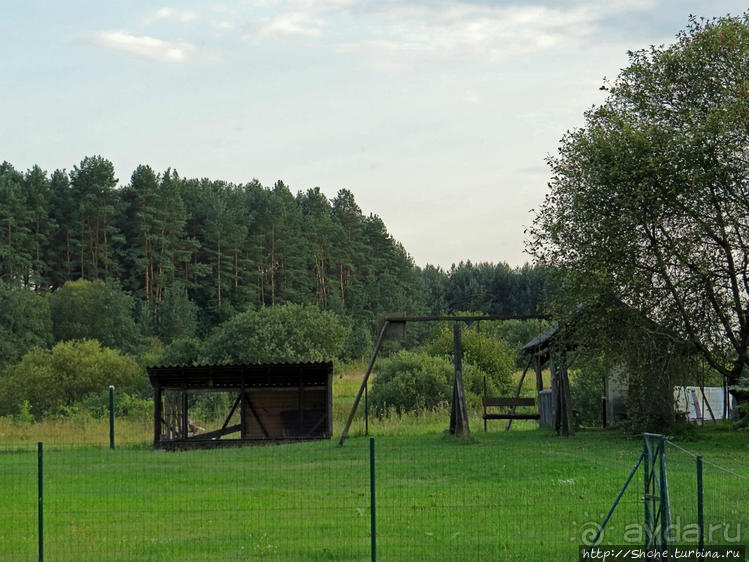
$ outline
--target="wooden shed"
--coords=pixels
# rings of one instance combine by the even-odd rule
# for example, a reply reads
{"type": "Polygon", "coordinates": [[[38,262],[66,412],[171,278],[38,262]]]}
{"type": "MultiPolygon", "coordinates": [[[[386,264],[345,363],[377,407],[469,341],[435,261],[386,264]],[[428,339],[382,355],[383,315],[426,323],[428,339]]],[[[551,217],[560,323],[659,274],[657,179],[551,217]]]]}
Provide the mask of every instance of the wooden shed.
{"type": "Polygon", "coordinates": [[[574,436],[575,428],[574,413],[572,406],[568,370],[575,356],[568,353],[578,347],[573,343],[569,341],[569,333],[570,321],[565,325],[555,324],[523,346],[522,352],[531,358],[536,373],[538,394],[539,420],[540,425],[552,424],[558,434],[574,436]],[[551,383],[550,394],[543,391],[542,369],[547,365],[549,366],[551,383]]]}
{"type": "Polygon", "coordinates": [[[148,367],[147,371],[154,390],[154,447],[166,449],[201,448],[322,439],[329,439],[332,434],[332,380],[333,364],[329,362],[315,363],[295,363],[148,367]],[[215,429],[205,429],[199,425],[205,420],[194,421],[190,416],[191,397],[205,393],[226,393],[227,412],[223,424],[215,429]]]}

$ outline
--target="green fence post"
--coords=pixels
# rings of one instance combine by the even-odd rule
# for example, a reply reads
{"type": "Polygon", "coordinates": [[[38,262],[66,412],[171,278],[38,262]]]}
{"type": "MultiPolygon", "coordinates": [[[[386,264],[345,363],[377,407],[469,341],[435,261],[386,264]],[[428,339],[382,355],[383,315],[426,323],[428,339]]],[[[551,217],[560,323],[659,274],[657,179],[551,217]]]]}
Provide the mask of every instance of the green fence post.
{"type": "Polygon", "coordinates": [[[659,474],[660,481],[659,494],[660,495],[659,506],[661,526],[661,546],[666,547],[672,547],[672,541],[670,503],[667,476],[665,453],[665,437],[661,435],[659,440],[658,449],[660,453],[659,474]]]}
{"type": "Polygon", "coordinates": [[[656,546],[666,548],[672,545],[670,504],[667,477],[665,453],[665,437],[660,434],[644,433],[644,454],[646,455],[644,504],[645,508],[645,523],[647,538],[646,547],[656,546]]]}
{"type": "Polygon", "coordinates": [[[364,396],[365,404],[365,435],[369,435],[369,424],[368,415],[369,411],[368,396],[368,385],[365,385],[365,392],[364,396]]]}
{"type": "Polygon", "coordinates": [[[371,558],[372,562],[376,562],[376,519],[375,468],[375,441],[374,437],[370,437],[370,501],[371,523],[371,558]]]}
{"type": "Polygon", "coordinates": [[[696,457],[697,481],[697,502],[698,514],[697,512],[699,533],[698,544],[701,550],[704,546],[704,514],[703,507],[704,509],[703,498],[703,467],[701,455],[696,457]]]}
{"type": "Polygon", "coordinates": [[[39,562],[43,562],[44,555],[43,524],[43,443],[38,441],[38,556],[39,562]]]}
{"type": "Polygon", "coordinates": [[[644,462],[643,469],[644,491],[644,512],[646,539],[646,544],[651,544],[652,538],[654,531],[654,516],[651,509],[652,500],[651,495],[651,467],[652,453],[646,436],[644,440],[643,457],[644,462]]]}
{"type": "Polygon", "coordinates": [[[109,406],[110,428],[110,449],[115,449],[114,440],[114,385],[109,385],[109,406]]]}

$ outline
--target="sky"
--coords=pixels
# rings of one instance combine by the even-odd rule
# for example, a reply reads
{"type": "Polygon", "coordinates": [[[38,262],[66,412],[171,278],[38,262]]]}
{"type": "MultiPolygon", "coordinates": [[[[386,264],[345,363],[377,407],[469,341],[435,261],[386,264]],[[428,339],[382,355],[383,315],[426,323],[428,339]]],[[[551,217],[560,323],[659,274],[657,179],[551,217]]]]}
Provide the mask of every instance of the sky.
{"type": "Polygon", "coordinates": [[[268,187],[280,178],[295,192],[318,186],[331,199],[342,187],[352,191],[364,214],[376,213],[419,265],[450,266],[466,260],[521,265],[531,258],[524,253],[524,230],[546,194],[549,174],[545,159],[555,153],[564,132],[583,124],[585,110],[605,99],[600,86],[627,65],[627,51],[668,43],[687,25],[689,14],[706,17],[743,13],[746,3],[732,0],[451,1],[279,0],[209,2],[201,0],[166,3],[139,0],[54,2],[2,0],[0,24],[0,157],[23,171],[37,164],[49,172],[78,165],[85,156],[101,155],[113,162],[122,186],[140,163],[160,172],[172,167],[183,177],[205,177],[243,184],[255,178],[268,187]]]}

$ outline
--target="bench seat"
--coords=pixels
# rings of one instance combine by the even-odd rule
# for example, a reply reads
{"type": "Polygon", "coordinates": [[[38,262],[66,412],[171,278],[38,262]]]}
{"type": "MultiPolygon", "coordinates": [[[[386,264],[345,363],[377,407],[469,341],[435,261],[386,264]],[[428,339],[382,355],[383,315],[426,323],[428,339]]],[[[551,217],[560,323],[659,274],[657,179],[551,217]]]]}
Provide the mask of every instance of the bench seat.
{"type": "Polygon", "coordinates": [[[531,398],[519,397],[512,398],[506,397],[482,397],[484,428],[486,432],[486,420],[537,420],[541,417],[538,412],[526,413],[517,413],[514,411],[516,407],[536,407],[535,399],[531,398]],[[487,407],[493,407],[507,409],[511,409],[511,411],[506,411],[493,413],[487,411],[487,407]]]}
{"type": "Polygon", "coordinates": [[[483,415],[483,419],[488,420],[516,419],[519,420],[536,420],[540,419],[540,415],[536,413],[534,414],[527,414],[517,413],[519,414],[509,413],[506,414],[502,413],[496,414],[490,413],[486,413],[483,415]]]}

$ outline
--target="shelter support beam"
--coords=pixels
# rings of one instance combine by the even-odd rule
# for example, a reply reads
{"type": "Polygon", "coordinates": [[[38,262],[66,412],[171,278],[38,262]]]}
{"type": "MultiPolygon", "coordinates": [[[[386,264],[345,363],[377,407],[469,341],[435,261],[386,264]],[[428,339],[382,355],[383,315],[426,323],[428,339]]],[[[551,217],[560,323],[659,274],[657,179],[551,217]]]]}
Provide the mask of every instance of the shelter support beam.
{"type": "Polygon", "coordinates": [[[386,331],[389,324],[389,320],[385,320],[381,330],[360,387],[353,404],[343,431],[338,443],[339,446],[342,446],[346,438],[355,414],[365,389],[374,364],[380,349],[386,331]]]}
{"type": "Polygon", "coordinates": [[[161,438],[162,410],[162,391],[160,385],[155,385],[154,388],[154,446],[157,446],[161,438]]]}
{"type": "Polygon", "coordinates": [[[466,402],[462,376],[462,345],[461,326],[457,322],[453,327],[454,343],[454,360],[455,368],[451,414],[450,427],[450,433],[465,439],[470,439],[470,432],[466,402]]]}

